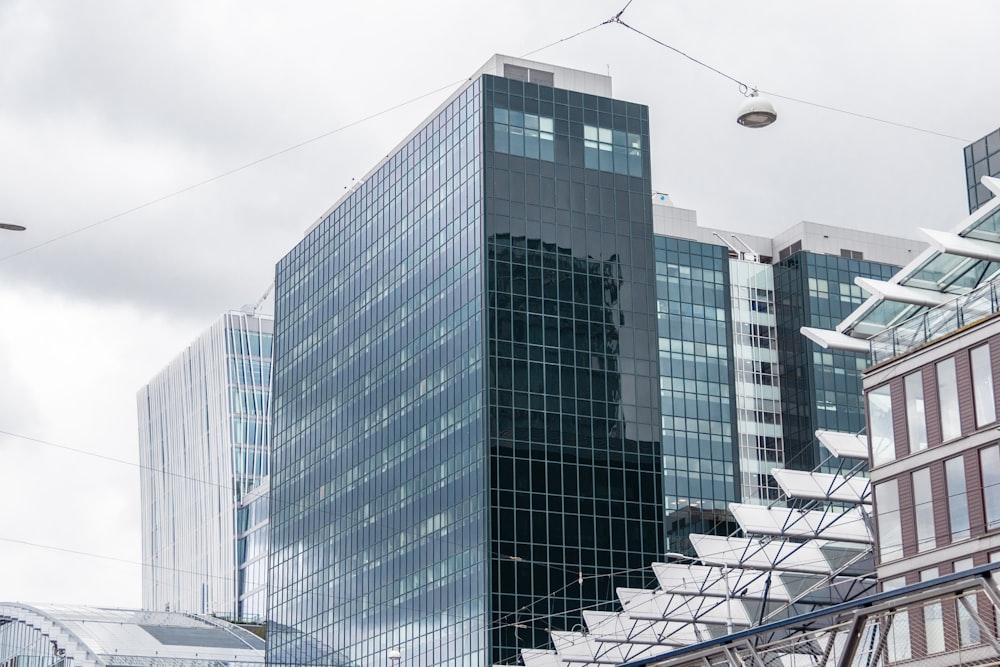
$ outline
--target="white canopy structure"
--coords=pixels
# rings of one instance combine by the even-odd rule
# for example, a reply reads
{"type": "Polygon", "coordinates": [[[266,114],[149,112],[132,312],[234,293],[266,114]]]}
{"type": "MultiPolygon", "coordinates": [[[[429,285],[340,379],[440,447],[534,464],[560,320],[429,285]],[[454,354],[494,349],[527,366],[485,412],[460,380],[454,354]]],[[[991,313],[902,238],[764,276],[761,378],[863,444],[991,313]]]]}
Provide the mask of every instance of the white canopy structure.
{"type": "MultiPolygon", "coordinates": [[[[877,363],[898,355],[994,312],[998,307],[993,282],[1000,277],[1000,197],[996,197],[954,226],[951,232],[920,229],[932,245],[886,282],[858,277],[855,283],[872,296],[839,324],[834,331],[805,327],[800,332],[824,348],[855,352],[870,353],[872,362],[877,363]]],[[[984,175],[982,185],[1000,196],[1000,180],[984,175]]]]}
{"type": "Polygon", "coordinates": [[[816,436],[840,463],[838,473],[771,470],[784,496],[769,506],[732,503],[729,510],[740,525],[742,536],[690,535],[695,557],[667,554],[673,561],[650,564],[658,586],[653,589],[617,588],[621,612],[584,611],[585,631],[550,630],[554,651],[524,650],[520,656],[526,667],[592,667],[640,661],[670,650],[724,637],[732,633],[840,603],[875,592],[871,523],[868,511],[871,501],[870,485],[858,460],[867,459],[867,442],[855,434],[820,432],[816,436]]]}

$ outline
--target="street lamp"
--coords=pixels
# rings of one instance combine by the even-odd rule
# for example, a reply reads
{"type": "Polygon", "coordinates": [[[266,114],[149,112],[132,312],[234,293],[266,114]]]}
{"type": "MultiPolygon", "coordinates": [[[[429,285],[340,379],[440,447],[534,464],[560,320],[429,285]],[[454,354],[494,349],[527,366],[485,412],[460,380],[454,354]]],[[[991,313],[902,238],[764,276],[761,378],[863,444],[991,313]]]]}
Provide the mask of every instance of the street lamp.
{"type": "Polygon", "coordinates": [[[759,128],[768,126],[776,121],[777,115],[773,105],[768,99],[761,97],[755,88],[751,92],[747,93],[747,97],[745,101],[741,106],[737,118],[737,122],[744,127],[753,128],[759,128]]]}
{"type": "Polygon", "coordinates": [[[8,222],[0,221],[0,230],[15,231],[25,231],[26,227],[22,225],[17,224],[8,222]]]}
{"type": "Polygon", "coordinates": [[[398,665],[401,659],[401,652],[397,649],[391,649],[388,653],[388,657],[393,665],[398,665]]]}

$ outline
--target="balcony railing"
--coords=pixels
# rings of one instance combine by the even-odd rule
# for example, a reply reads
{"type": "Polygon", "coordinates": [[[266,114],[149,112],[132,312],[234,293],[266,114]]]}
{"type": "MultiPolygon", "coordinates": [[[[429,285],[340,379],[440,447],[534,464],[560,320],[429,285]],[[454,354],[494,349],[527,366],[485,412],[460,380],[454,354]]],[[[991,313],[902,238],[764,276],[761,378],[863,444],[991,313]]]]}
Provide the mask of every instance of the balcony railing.
{"type": "Polygon", "coordinates": [[[872,365],[897,357],[941,337],[971,325],[1000,311],[1000,281],[994,281],[981,286],[969,293],[939,306],[930,309],[900,324],[885,330],[870,339],[872,365]]]}

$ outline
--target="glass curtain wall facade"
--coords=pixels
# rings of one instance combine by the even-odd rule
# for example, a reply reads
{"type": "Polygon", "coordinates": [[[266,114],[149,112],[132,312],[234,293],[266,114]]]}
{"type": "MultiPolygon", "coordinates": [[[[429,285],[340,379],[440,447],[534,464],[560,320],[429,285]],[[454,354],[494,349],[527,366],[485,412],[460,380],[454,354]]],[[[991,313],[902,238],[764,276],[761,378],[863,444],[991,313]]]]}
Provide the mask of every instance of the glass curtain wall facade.
{"type": "Polygon", "coordinates": [[[239,619],[241,612],[240,597],[263,585],[263,579],[253,582],[238,578],[237,572],[245,563],[245,553],[237,544],[236,511],[244,496],[263,484],[269,474],[268,463],[272,337],[273,319],[235,311],[221,318],[138,393],[141,507],[143,534],[142,600],[144,609],[212,613],[239,619]]]}
{"type": "Polygon", "coordinates": [[[792,254],[774,265],[774,277],[777,306],[776,314],[779,349],[785,468],[812,471],[822,460],[814,431],[823,430],[858,433],[865,428],[865,420],[861,388],[861,371],[867,366],[867,358],[857,353],[820,349],[798,332],[804,326],[831,330],[865,300],[865,294],[854,282],[855,276],[887,281],[900,267],[858,259],[801,251],[792,254]]]}
{"type": "Polygon", "coordinates": [[[269,498],[269,488],[266,481],[241,498],[237,510],[236,524],[237,538],[237,582],[238,598],[237,617],[240,622],[262,623],[266,617],[266,595],[268,542],[269,498]]]}
{"type": "Polygon", "coordinates": [[[641,571],[658,556],[662,542],[662,492],[656,388],[647,109],[643,106],[485,74],[460,92],[326,216],[277,267],[277,317],[268,658],[272,664],[387,665],[389,649],[399,649],[407,665],[485,665],[513,659],[520,648],[549,647],[548,628],[569,629],[581,621],[580,609],[613,602],[615,586],[643,586],[641,571]]]}
{"type": "Polygon", "coordinates": [[[449,103],[332,211],[277,265],[276,300],[275,398],[269,596],[268,663],[278,665],[386,665],[390,648],[404,651],[410,665],[486,665],[488,531],[485,396],[482,171],[482,84],[476,80],[449,103]]]}
{"type": "Polygon", "coordinates": [[[661,432],[663,455],[666,552],[693,553],[688,537],[692,533],[727,535],[737,527],[726,507],[740,498],[734,435],[736,431],[733,388],[734,382],[729,250],[723,246],[658,235],[654,238],[660,383],[661,432]]]}
{"type": "Polygon", "coordinates": [[[653,259],[647,110],[644,106],[487,75],[484,79],[484,112],[487,119],[485,187],[488,329],[491,512],[491,662],[507,662],[517,658],[519,649],[550,647],[548,629],[568,630],[583,621],[580,609],[613,609],[615,587],[646,585],[641,570],[656,558],[662,543],[661,479],[657,428],[655,334],[652,316],[653,259]]]}

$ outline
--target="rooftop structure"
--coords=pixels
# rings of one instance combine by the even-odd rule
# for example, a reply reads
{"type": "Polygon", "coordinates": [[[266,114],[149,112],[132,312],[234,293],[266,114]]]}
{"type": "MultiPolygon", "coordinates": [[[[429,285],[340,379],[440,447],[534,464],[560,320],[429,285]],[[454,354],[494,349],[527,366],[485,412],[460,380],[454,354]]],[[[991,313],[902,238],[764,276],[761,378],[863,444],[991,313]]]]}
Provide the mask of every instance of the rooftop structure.
{"type": "Polygon", "coordinates": [[[264,666],[264,640],[247,630],[214,618],[173,612],[109,609],[72,606],[0,603],[0,665],[44,667],[254,667],[264,666]]]}

